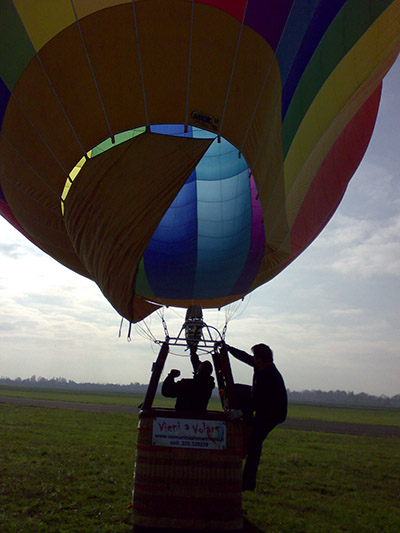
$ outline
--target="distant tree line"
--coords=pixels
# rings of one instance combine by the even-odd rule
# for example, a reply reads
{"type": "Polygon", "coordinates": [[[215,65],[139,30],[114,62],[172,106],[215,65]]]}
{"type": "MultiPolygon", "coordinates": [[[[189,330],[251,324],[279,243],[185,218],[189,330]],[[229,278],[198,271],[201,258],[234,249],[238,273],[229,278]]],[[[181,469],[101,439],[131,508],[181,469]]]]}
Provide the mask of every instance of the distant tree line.
{"type": "Polygon", "coordinates": [[[313,404],[335,406],[373,407],[378,408],[400,408],[400,394],[390,397],[384,395],[376,396],[362,392],[362,393],[347,392],[342,390],[329,391],[313,390],[306,390],[299,392],[287,390],[290,403],[313,404]]]}
{"type": "Polygon", "coordinates": [[[20,378],[13,379],[0,377],[0,386],[11,386],[35,388],[56,389],[76,390],[97,391],[122,392],[131,393],[145,393],[147,389],[147,385],[141,384],[137,382],[126,385],[112,384],[104,384],[85,382],[87,383],[78,383],[72,380],[68,380],[62,377],[47,379],[41,376],[37,377],[34,374],[32,377],[24,379],[20,378]]]}
{"type": "MultiPolygon", "coordinates": [[[[390,397],[384,395],[376,396],[365,393],[357,393],[340,390],[331,391],[311,390],[304,390],[300,392],[288,390],[289,402],[293,403],[338,406],[371,407],[380,408],[400,408],[400,394],[390,397]]],[[[126,385],[114,384],[84,383],[80,383],[60,377],[49,379],[33,376],[26,379],[19,378],[13,379],[4,377],[0,377],[0,386],[5,386],[37,388],[58,389],[113,392],[134,393],[145,393],[147,389],[147,384],[141,384],[137,382],[126,385]]],[[[215,395],[219,394],[216,390],[215,395]]]]}

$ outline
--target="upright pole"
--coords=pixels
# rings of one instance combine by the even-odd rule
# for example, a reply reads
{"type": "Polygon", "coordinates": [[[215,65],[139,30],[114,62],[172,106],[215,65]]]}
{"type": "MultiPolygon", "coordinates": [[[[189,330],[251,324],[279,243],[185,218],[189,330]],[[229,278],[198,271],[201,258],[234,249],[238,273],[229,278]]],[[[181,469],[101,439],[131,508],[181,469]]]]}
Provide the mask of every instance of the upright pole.
{"type": "Polygon", "coordinates": [[[162,345],[156,361],[152,367],[152,373],[149,384],[143,404],[142,409],[147,410],[151,409],[157,389],[161,374],[165,364],[169,349],[169,345],[167,339],[162,345]]]}
{"type": "Polygon", "coordinates": [[[212,354],[221,400],[222,405],[224,409],[234,409],[236,408],[234,383],[227,349],[225,343],[220,344],[222,345],[216,346],[212,354]]]}

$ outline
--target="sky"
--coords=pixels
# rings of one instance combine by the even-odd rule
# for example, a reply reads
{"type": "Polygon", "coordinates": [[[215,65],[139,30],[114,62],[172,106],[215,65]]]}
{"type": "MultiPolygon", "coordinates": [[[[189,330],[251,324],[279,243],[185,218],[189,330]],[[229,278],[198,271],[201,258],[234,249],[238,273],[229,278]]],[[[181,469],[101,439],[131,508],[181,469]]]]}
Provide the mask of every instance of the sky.
{"type": "MultiPolygon", "coordinates": [[[[228,317],[226,343],[249,351],[252,345],[263,342],[271,346],[276,364],[290,390],[344,390],[348,392],[392,396],[400,393],[400,117],[400,62],[399,58],[384,81],[383,94],[377,122],[367,153],[349,185],[341,205],[324,230],[306,251],[272,281],[257,289],[242,302],[225,310],[204,310],[204,321],[221,331],[228,317]]],[[[61,377],[78,382],[114,383],[148,383],[159,346],[134,329],[128,342],[126,320],[119,335],[121,319],[94,283],[67,269],[35,247],[0,216],[0,377],[61,377]]],[[[177,336],[185,317],[185,309],[166,309],[165,317],[170,337],[177,336]]],[[[182,377],[191,377],[189,358],[169,354],[163,376],[173,367],[181,370],[182,377]]],[[[252,368],[232,359],[234,381],[251,384],[252,368]]],[[[163,341],[164,330],[159,316],[152,314],[147,324],[155,337],[163,341]]]]}

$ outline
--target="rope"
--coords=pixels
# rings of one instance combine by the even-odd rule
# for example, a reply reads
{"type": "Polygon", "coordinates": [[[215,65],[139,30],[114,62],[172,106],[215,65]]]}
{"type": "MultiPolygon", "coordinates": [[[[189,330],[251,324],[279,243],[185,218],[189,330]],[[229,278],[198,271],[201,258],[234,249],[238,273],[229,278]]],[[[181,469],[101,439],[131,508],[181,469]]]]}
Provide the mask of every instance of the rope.
{"type": "MultiPolygon", "coordinates": [[[[67,171],[51,148],[33,122],[29,116],[25,111],[12,91],[11,95],[14,100],[21,111],[24,115],[27,120],[44,145],[47,149],[63,172],[66,176],[69,175],[67,171]]],[[[15,147],[15,149],[19,154],[19,152],[15,147]]],[[[10,144],[12,142],[8,141],[10,144]]]]}
{"type": "Polygon", "coordinates": [[[123,324],[123,320],[124,320],[122,316],[120,324],[118,337],[120,338],[121,336],[122,328],[123,324]]]}
{"type": "MultiPolygon", "coordinates": [[[[45,68],[41,59],[40,55],[36,53],[35,57],[38,62],[43,73],[47,81],[68,124],[81,150],[83,155],[85,154],[85,150],[80,141],[75,131],[63,105],[47,72],[45,68]]],[[[52,155],[64,173],[68,176],[68,170],[65,169],[50,147],[40,133],[36,128],[33,123],[20,104],[11,90],[10,91],[16,102],[18,106],[24,114],[27,119],[38,135],[43,143],[52,155]]],[[[31,38],[28,32],[25,32],[33,49],[36,51],[31,38]]],[[[22,20],[18,14],[21,24],[23,24],[22,20]]]]}
{"type": "Polygon", "coordinates": [[[146,318],[139,323],[135,323],[135,330],[143,337],[147,339],[152,342],[156,342],[157,340],[156,338],[151,331],[146,318]]]}
{"type": "Polygon", "coordinates": [[[165,319],[165,315],[163,311],[161,313],[160,311],[161,320],[162,318],[162,323],[164,331],[165,337],[167,340],[170,337],[169,334],[167,326],[165,319]]]}
{"type": "Polygon", "coordinates": [[[110,137],[112,138],[114,137],[104,104],[94,70],[89,54],[78,17],[75,8],[73,0],[71,0],[72,7],[76,20],[77,25],[80,35],[82,43],[87,59],[91,72],[97,93],[101,106],[109,133],[110,137]]]}
{"type": "Polygon", "coordinates": [[[235,53],[233,61],[229,80],[226,94],[225,99],[224,106],[221,118],[220,125],[218,132],[219,137],[220,136],[222,129],[223,124],[226,111],[232,83],[236,63],[238,55],[241,38],[243,30],[245,17],[247,12],[248,0],[247,0],[246,5],[244,10],[241,24],[237,41],[236,46],[235,53]]]}
{"type": "Polygon", "coordinates": [[[225,340],[225,337],[227,329],[228,322],[226,321],[223,328],[221,335],[222,339],[225,340]]]}
{"type": "MultiPolygon", "coordinates": [[[[45,180],[32,166],[23,156],[20,152],[2,132],[1,135],[7,143],[16,153],[29,168],[39,179],[52,194],[58,199],[61,197],[59,195],[45,180]]],[[[16,187],[21,190],[7,175],[3,173],[3,177],[4,176],[16,187]]],[[[22,192],[31,199],[32,197],[25,191],[22,192]]],[[[52,210],[48,210],[52,212],[52,210]]],[[[47,209],[49,208],[44,208],[47,209]]],[[[57,213],[58,215],[58,210],[57,213]]]]}
{"type": "Polygon", "coordinates": [[[189,116],[189,104],[190,86],[191,64],[191,59],[193,30],[194,14],[194,8],[195,2],[192,0],[191,13],[190,36],[189,44],[188,61],[188,70],[187,87],[186,106],[185,127],[185,131],[187,131],[189,116]]]}
{"type": "Polygon", "coordinates": [[[137,47],[138,56],[141,82],[143,97],[145,112],[146,128],[150,128],[147,103],[145,87],[143,70],[141,54],[140,47],[138,30],[135,5],[135,0],[132,0],[133,13],[134,21],[135,34],[137,47]]]}
{"type": "Polygon", "coordinates": [[[64,107],[57,93],[55,88],[50,79],[46,71],[39,55],[37,53],[36,57],[46,78],[55,97],[69,126],[75,139],[81,150],[83,157],[86,153],[86,152],[74,128],[64,107]]]}

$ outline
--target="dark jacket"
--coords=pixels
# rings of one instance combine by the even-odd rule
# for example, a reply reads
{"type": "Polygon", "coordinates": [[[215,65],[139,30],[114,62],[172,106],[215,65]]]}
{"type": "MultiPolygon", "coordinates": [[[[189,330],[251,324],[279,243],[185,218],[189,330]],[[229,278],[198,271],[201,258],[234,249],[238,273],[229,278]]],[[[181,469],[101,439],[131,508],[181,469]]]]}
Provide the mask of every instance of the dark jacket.
{"type": "MultiPolygon", "coordinates": [[[[281,423],[286,419],[287,411],[287,393],[283,378],[275,365],[271,362],[261,371],[254,370],[252,390],[251,392],[252,402],[252,406],[256,418],[268,424],[276,424],[281,423]]],[[[250,355],[243,351],[233,347],[228,347],[233,356],[251,366],[254,367],[254,356],[250,355]]]]}
{"type": "Polygon", "coordinates": [[[215,385],[214,378],[211,376],[206,376],[196,375],[191,379],[182,379],[176,383],[174,380],[174,376],[168,375],[162,386],[162,394],[167,397],[177,398],[175,406],[176,410],[206,411],[208,403],[215,385]]]}

